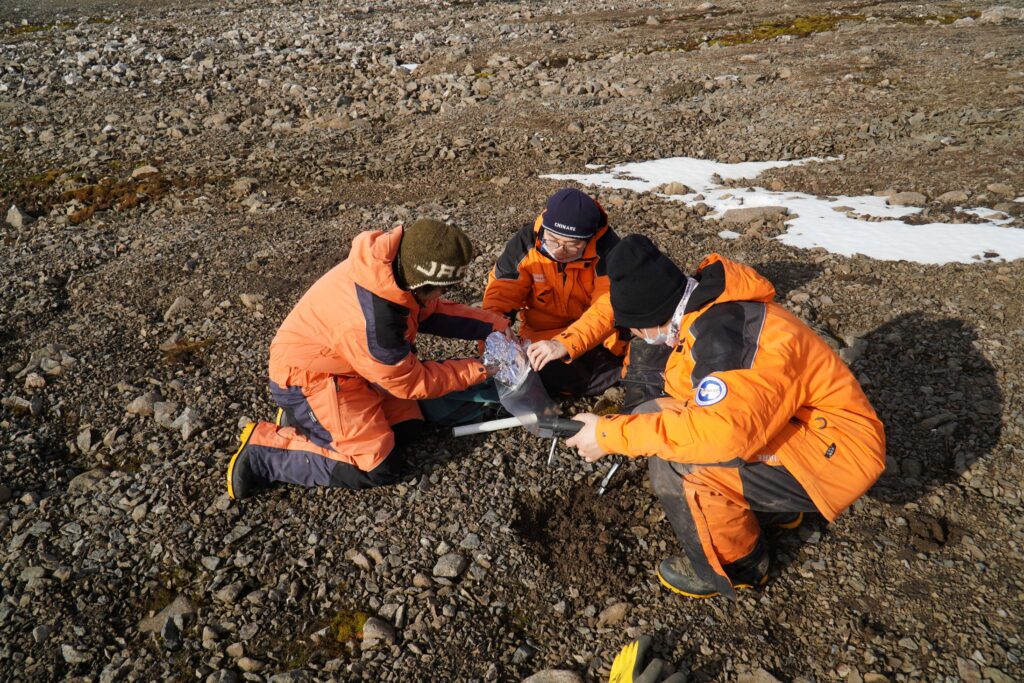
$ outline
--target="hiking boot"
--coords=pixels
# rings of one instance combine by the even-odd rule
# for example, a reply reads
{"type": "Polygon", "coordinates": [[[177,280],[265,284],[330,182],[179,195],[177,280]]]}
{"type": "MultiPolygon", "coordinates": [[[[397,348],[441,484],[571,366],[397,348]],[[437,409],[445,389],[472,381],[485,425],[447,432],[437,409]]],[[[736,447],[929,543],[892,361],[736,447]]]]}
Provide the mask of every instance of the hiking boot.
{"type": "MultiPolygon", "coordinates": [[[[658,578],[661,584],[673,592],[693,598],[708,598],[718,596],[719,591],[712,581],[701,578],[697,575],[689,559],[685,556],[670,556],[662,561],[659,565],[657,573],[658,578]]],[[[767,582],[768,558],[766,554],[758,564],[756,571],[761,575],[755,586],[763,585],[767,582]]],[[[737,590],[754,588],[755,584],[747,583],[736,583],[732,586],[737,590]]]]}
{"type": "Polygon", "coordinates": [[[774,525],[776,528],[790,530],[795,529],[802,524],[804,517],[804,513],[802,512],[792,513],[788,518],[782,518],[774,521],[774,525]]]}
{"type": "Polygon", "coordinates": [[[798,528],[802,523],[804,519],[804,512],[757,512],[758,520],[762,528],[772,528],[790,530],[798,528]]]}
{"type": "Polygon", "coordinates": [[[250,460],[250,455],[247,451],[248,443],[256,426],[255,422],[250,422],[243,429],[240,436],[241,444],[230,460],[227,469],[227,489],[230,498],[236,500],[247,498],[259,490],[266,487],[267,483],[252,470],[250,460]]]}

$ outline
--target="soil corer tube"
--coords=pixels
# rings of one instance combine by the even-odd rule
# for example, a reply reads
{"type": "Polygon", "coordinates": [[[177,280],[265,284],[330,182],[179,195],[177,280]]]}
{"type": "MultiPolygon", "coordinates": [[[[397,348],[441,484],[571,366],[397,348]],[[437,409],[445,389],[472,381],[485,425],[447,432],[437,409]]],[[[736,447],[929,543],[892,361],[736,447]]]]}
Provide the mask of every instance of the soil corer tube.
{"type": "Polygon", "coordinates": [[[457,426],[453,428],[453,436],[457,437],[530,425],[536,423],[537,419],[535,415],[528,415],[520,417],[512,417],[465,425],[457,426]]]}

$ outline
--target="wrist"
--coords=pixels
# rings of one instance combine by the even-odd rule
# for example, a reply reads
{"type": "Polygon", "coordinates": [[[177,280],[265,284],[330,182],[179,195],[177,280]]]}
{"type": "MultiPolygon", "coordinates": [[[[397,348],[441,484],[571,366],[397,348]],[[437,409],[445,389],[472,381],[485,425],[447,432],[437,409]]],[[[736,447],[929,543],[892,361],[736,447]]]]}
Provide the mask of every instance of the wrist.
{"type": "Polygon", "coordinates": [[[552,341],[558,342],[565,350],[570,360],[574,360],[575,358],[583,353],[585,349],[578,348],[579,344],[576,339],[564,332],[552,339],[552,341]]]}

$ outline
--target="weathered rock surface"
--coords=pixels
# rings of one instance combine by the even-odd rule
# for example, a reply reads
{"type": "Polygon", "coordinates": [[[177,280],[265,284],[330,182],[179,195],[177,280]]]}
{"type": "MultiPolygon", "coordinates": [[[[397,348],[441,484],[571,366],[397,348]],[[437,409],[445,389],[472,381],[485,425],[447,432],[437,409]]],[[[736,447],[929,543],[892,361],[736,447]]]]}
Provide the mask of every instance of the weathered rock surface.
{"type": "MultiPolygon", "coordinates": [[[[1024,679],[1019,623],[1024,455],[1024,265],[993,248],[975,263],[928,265],[799,250],[778,239],[787,229],[781,209],[743,204],[748,187],[811,195],[889,198],[909,224],[944,222],[968,232],[979,208],[997,208],[1010,219],[1000,231],[1021,230],[1024,127],[1020,8],[1016,5],[807,3],[493,2],[112,0],[0,2],[0,452],[0,671],[25,680],[406,681],[607,680],[612,660],[628,641],[648,632],[657,655],[693,680],[1000,681],[1024,679]],[[806,321],[848,362],[887,430],[887,469],[872,489],[829,526],[812,514],[798,530],[766,532],[773,564],[767,588],[726,601],[685,602],[660,587],[652,568],[679,548],[639,461],[627,461],[605,496],[593,494],[607,463],[588,464],[560,444],[553,469],[542,465],[549,445],[519,429],[460,439],[432,426],[408,449],[409,477],[392,486],[357,491],[279,486],[240,502],[226,496],[225,469],[243,425],[275,416],[267,387],[268,348],[281,322],[305,290],[346,255],[354,235],[432,215],[464,228],[479,254],[452,299],[477,302],[505,244],[565,182],[544,176],[605,171],[621,163],[676,156],[737,163],[819,158],[814,162],[723,180],[737,207],[715,222],[708,201],[692,207],[656,194],[590,187],[618,234],[647,234],[687,272],[712,251],[757,269],[774,283],[779,304],[806,321]]],[[[417,353],[430,360],[475,355],[473,343],[420,334],[417,353]]],[[[657,180],[661,194],[690,194],[688,174],[672,172],[657,180]]],[[[596,398],[562,402],[563,414],[595,409],[596,398]]]]}

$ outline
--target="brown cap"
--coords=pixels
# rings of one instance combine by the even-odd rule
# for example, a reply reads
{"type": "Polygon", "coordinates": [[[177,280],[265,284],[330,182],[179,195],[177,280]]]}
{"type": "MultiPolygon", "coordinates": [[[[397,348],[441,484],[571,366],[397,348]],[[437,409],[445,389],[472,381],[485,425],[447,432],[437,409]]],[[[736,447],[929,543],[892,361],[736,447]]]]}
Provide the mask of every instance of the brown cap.
{"type": "Polygon", "coordinates": [[[424,285],[447,286],[461,282],[466,272],[466,267],[473,258],[473,247],[468,237],[459,229],[436,220],[422,218],[405,227],[399,249],[401,274],[406,284],[411,290],[424,285]]]}

